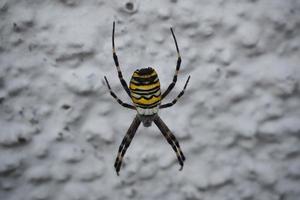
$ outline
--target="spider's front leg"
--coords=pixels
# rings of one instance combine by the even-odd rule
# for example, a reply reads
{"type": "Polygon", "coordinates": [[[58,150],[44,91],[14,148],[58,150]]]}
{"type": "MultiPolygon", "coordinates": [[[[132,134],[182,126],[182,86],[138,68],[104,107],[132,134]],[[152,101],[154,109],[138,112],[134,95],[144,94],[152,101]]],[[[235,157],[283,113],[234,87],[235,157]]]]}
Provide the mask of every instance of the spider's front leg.
{"type": "Polygon", "coordinates": [[[160,130],[163,135],[166,139],[167,141],[171,146],[175,152],[177,156],[178,161],[181,167],[179,170],[182,170],[184,165],[185,157],[176,138],[173,134],[169,129],[166,124],[162,121],[160,117],[157,114],[157,116],[154,120],[154,122],[160,130]]]}
{"type": "Polygon", "coordinates": [[[141,121],[138,116],[136,116],[133,121],[128,130],[122,141],[120,146],[119,147],[118,154],[116,158],[114,166],[116,170],[117,175],[119,176],[119,172],[121,167],[122,161],[123,158],[134,136],[141,122],[141,121]]]}
{"type": "Polygon", "coordinates": [[[174,87],[177,81],[177,77],[180,69],[181,61],[180,51],[179,50],[176,38],[172,28],[170,28],[175,44],[177,53],[177,61],[175,73],[173,77],[173,79],[171,83],[168,87],[166,91],[162,94],[161,99],[164,99],[174,87]]]}
{"type": "Polygon", "coordinates": [[[130,92],[130,91],[126,82],[123,77],[122,72],[120,68],[118,58],[116,53],[114,40],[115,26],[115,22],[113,22],[112,39],[112,45],[113,57],[115,64],[115,65],[117,69],[119,79],[122,85],[122,86],[126,92],[129,96],[130,97],[131,97],[130,92]]]}

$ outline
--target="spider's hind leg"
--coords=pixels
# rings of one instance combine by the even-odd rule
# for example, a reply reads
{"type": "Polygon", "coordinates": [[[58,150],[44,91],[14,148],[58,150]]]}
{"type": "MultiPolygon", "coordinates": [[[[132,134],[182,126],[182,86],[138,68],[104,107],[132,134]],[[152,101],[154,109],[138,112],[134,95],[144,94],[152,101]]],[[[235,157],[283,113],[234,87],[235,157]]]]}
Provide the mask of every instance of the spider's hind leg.
{"type": "Polygon", "coordinates": [[[166,139],[167,141],[171,146],[175,152],[179,163],[181,167],[180,168],[179,170],[182,170],[184,165],[185,157],[182,151],[181,150],[179,143],[174,135],[169,129],[165,123],[163,122],[159,116],[157,116],[154,120],[154,122],[160,130],[163,135],[166,139]]]}
{"type": "Polygon", "coordinates": [[[119,147],[118,154],[116,158],[114,166],[116,170],[117,175],[119,175],[119,173],[122,163],[123,158],[134,136],[141,122],[137,115],[136,116],[129,128],[121,143],[121,144],[119,147]]]}

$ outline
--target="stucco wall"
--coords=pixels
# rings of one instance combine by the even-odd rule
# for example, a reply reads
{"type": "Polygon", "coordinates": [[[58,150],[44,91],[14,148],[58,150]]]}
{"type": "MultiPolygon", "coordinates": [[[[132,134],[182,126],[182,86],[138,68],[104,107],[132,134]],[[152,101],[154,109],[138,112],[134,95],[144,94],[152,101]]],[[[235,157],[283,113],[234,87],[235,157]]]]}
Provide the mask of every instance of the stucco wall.
{"type": "Polygon", "coordinates": [[[185,0],[119,1],[89,0],[85,1],[73,0],[40,1],[36,0],[0,0],[0,199],[7,200],[100,200],[105,199],[224,200],[300,200],[300,1],[296,0],[185,0]],[[163,91],[168,86],[174,73],[177,55],[169,27],[174,27],[182,57],[182,65],[177,84],[165,102],[171,101],[181,90],[187,77],[191,75],[190,83],[184,96],[170,109],[161,110],[159,114],[177,137],[187,158],[184,169],[180,173],[175,154],[155,125],[149,128],[140,127],[124,158],[124,163],[119,178],[115,173],[113,165],[118,148],[136,112],[120,107],[109,94],[102,78],[106,74],[113,89],[124,102],[131,102],[119,83],[111,52],[111,32],[114,19],[116,23],[116,47],[124,77],[128,82],[133,71],[138,68],[151,66],[157,69],[163,91]]]}

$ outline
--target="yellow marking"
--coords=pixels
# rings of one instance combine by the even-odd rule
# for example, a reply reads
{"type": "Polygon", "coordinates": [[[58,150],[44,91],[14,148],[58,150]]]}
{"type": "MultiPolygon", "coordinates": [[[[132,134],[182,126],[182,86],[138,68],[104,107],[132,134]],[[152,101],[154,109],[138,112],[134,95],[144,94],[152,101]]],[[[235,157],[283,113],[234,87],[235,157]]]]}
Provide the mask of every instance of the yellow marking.
{"type": "Polygon", "coordinates": [[[131,82],[130,85],[130,89],[135,89],[148,90],[152,89],[158,86],[160,86],[160,83],[158,82],[154,84],[144,85],[136,85],[131,82]]]}
{"type": "Polygon", "coordinates": [[[149,75],[140,75],[136,72],[133,73],[133,77],[144,78],[148,78],[152,76],[156,75],[158,74],[154,71],[149,75]]]}
{"type": "Polygon", "coordinates": [[[137,99],[133,97],[132,98],[133,102],[135,103],[147,105],[155,103],[161,100],[161,97],[160,96],[158,97],[153,96],[152,98],[148,100],[143,98],[139,99],[137,99]]]}

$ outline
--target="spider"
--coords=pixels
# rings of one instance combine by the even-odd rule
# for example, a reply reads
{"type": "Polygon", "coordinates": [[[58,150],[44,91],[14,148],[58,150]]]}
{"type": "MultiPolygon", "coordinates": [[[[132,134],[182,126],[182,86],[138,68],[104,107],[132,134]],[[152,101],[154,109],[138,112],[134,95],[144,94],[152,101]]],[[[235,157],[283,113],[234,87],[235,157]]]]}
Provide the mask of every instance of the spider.
{"type": "Polygon", "coordinates": [[[138,69],[134,71],[130,81],[129,88],[123,77],[119,64],[118,58],[115,49],[114,37],[115,29],[115,22],[113,22],[112,39],[112,48],[113,58],[118,74],[118,76],[122,86],[132,101],[133,105],[124,102],[118,98],[111,88],[105,75],[104,78],[109,91],[112,97],[122,106],[137,111],[136,115],[120,145],[114,165],[117,174],[119,177],[119,172],[122,164],[122,160],[141,122],[142,122],[145,127],[149,127],[154,122],[175,152],[180,166],[180,171],[183,169],[185,157],[176,138],[167,126],[158,115],[159,109],[166,108],[173,106],[184,93],[190,79],[190,75],[186,81],[183,89],[173,101],[162,105],[161,102],[175,86],[181,63],[181,58],[177,42],[172,28],[170,28],[175,44],[177,52],[177,61],[176,70],[172,81],[169,85],[166,91],[161,94],[160,84],[158,76],[155,70],[151,67],[138,69]]]}

